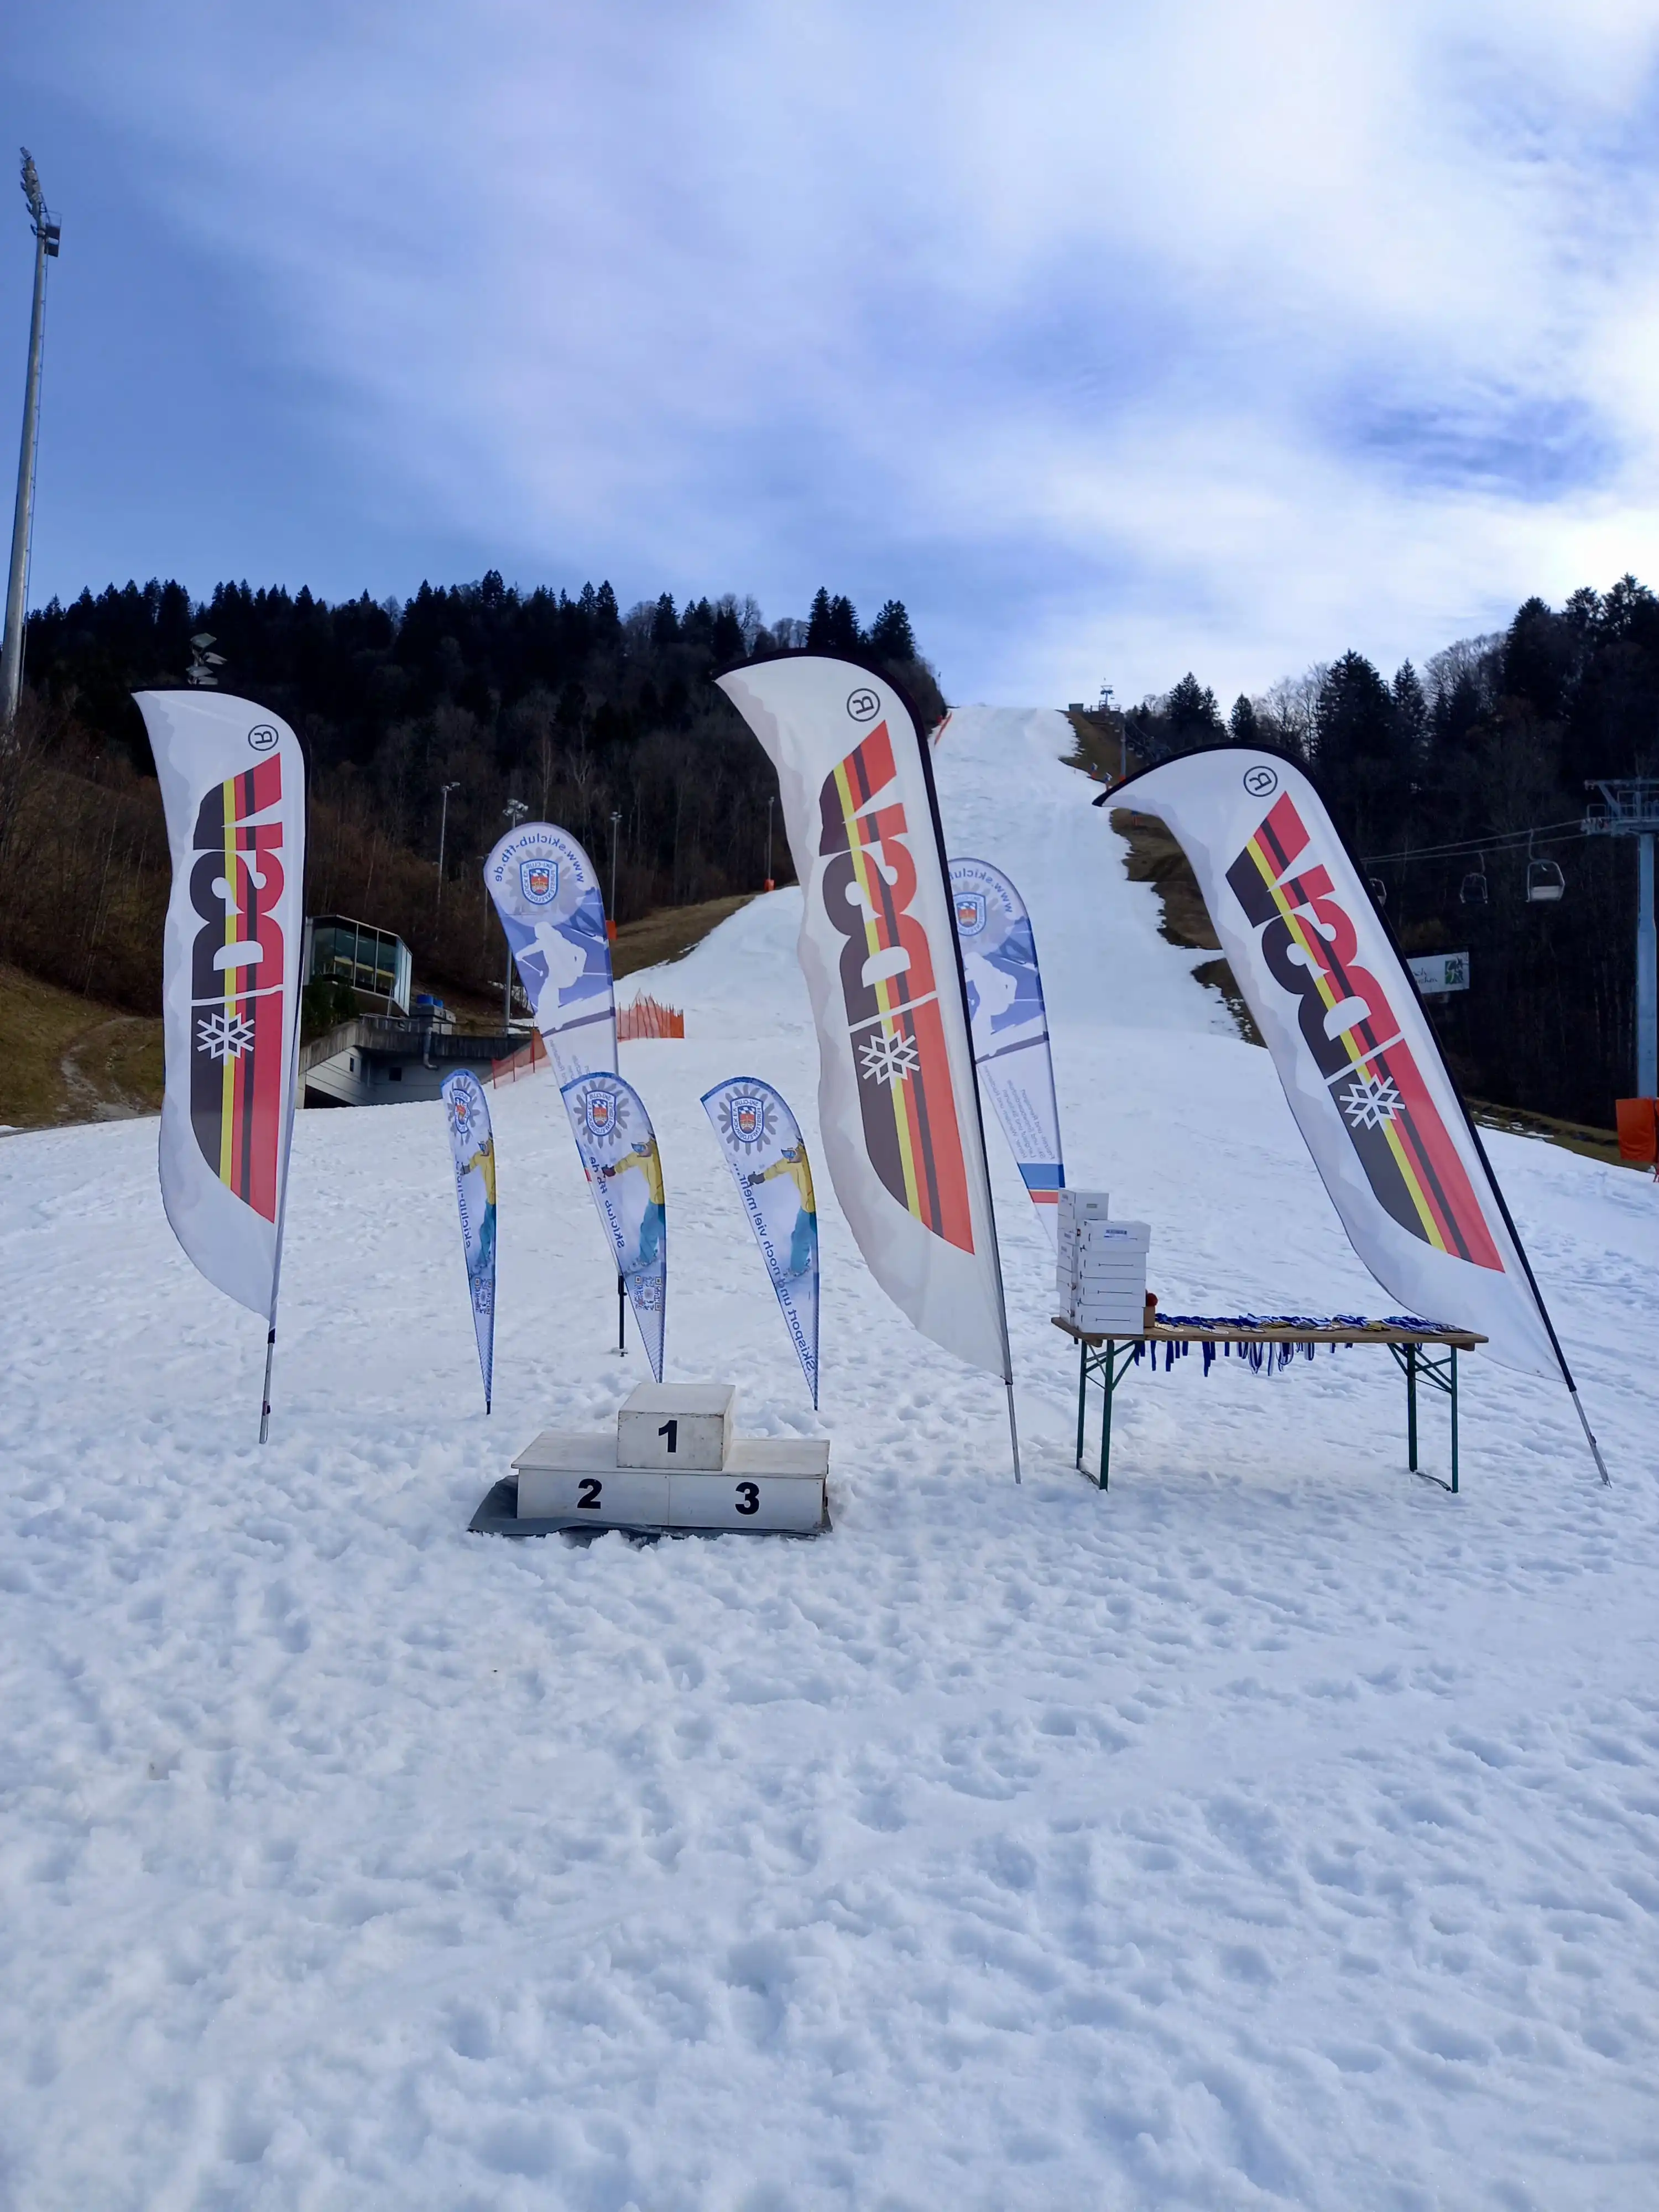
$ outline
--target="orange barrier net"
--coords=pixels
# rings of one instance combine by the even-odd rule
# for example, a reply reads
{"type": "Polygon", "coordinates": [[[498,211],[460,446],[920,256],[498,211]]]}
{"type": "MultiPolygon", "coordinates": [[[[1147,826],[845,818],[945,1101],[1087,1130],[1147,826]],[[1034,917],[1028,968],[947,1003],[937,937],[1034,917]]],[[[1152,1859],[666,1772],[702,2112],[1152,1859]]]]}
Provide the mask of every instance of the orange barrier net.
{"type": "Polygon", "coordinates": [[[515,1082],[520,1074],[528,1075],[547,1061],[549,1056],[539,1033],[532,1030],[528,1042],[508,1057],[491,1061],[492,1087],[498,1087],[504,1082],[515,1082]]]}
{"type": "Polygon", "coordinates": [[[617,1034],[619,1041],[650,1038],[684,1038],[685,1033],[684,1012],[662,1005],[648,996],[642,996],[629,1006],[618,1009],[617,1034]]]}

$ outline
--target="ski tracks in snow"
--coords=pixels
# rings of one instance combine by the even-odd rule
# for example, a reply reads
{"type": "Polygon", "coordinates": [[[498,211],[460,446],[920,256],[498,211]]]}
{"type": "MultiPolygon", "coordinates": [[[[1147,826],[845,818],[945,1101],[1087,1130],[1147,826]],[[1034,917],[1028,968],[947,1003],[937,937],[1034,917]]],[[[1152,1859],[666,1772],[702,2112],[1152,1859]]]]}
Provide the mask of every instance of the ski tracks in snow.
{"type": "MultiPolygon", "coordinates": [[[[191,1273],[155,1199],[153,1124],[48,1133],[0,1152],[0,1276],[6,1304],[0,1545],[7,1722],[0,1771],[0,2203],[31,2207],[567,2207],[592,2212],[1197,2205],[1628,2212],[1654,2161],[1659,1760],[1650,1298],[1659,1237],[1644,1182],[1516,1139],[1493,1147],[1614,1467],[1601,1492],[1561,1394],[1467,1361],[1462,1497],[1405,1475],[1400,1382],[1381,1354],[1341,1353],[1269,1378],[1190,1360],[1125,1385],[1107,1498],[1071,1474],[1074,1365],[1048,1317],[1047,1249],[992,1131],[1029,1463],[1023,1492],[1009,1483],[999,1392],[917,1339],[871,1289],[825,1189],[823,1344],[836,1533],[818,1543],[495,1543],[462,1534],[476,1500],[537,1426],[602,1425],[641,1366],[606,1351],[614,1296],[554,1089],[534,1080],[495,1095],[501,1215],[497,1413],[483,1420],[438,1109],[301,1117],[272,1445],[253,1446],[259,1332],[191,1273]]],[[[1003,864],[1030,899],[1048,990],[1072,1176],[1154,1225],[1152,1276],[1167,1307],[1375,1307],[1297,1143],[1268,1066],[1188,975],[1063,750],[1060,718],[958,711],[935,760],[953,847],[1003,864]]],[[[746,908],[672,971],[687,1040],[623,1048],[659,1127],[670,1188],[670,1372],[736,1378],[744,1429],[812,1432],[792,1354],[696,1101],[718,1077],[750,1070],[780,1084],[816,1146],[814,1057],[787,892],[746,908]]],[[[1424,1413],[1428,1464],[1444,1450],[1437,1401],[1424,1413]]]]}

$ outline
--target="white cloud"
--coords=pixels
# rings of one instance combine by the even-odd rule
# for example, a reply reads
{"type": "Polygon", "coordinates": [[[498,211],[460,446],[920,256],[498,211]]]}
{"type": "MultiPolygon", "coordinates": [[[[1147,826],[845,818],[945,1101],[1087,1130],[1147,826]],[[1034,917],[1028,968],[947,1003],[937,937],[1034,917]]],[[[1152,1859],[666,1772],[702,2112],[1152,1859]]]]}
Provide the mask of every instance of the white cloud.
{"type": "Polygon", "coordinates": [[[63,17],[44,63],[122,127],[146,115],[156,186],[179,229],[240,263],[285,360],[337,397],[318,467],[361,459],[366,496],[501,543],[505,568],[612,568],[621,586],[753,589],[774,609],[799,608],[817,580],[905,597],[953,692],[1048,699],[1165,684],[1189,665],[1228,693],[1356,643],[1388,661],[1498,620],[1530,589],[1556,593],[1655,560],[1656,451],[1653,115],[1659,20],[1623,0],[1205,3],[832,4],[356,6],[247,12],[170,1],[136,12],[100,4],[63,17]]]}

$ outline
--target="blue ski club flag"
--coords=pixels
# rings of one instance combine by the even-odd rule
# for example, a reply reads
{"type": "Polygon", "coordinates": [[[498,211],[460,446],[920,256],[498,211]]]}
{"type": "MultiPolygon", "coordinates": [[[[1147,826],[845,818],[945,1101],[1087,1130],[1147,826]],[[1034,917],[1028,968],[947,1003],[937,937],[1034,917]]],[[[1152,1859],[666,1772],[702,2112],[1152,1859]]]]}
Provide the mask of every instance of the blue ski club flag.
{"type": "Polygon", "coordinates": [[[487,1099],[477,1078],[462,1069],[447,1077],[440,1088],[447,1115],[468,1284],[488,1414],[491,1405],[496,1261],[496,1186],[493,1135],[487,1099]]]}
{"type": "Polygon", "coordinates": [[[634,1087],[617,1075],[601,1071],[579,1076],[561,1091],[601,1224],[612,1246],[617,1273],[624,1283],[654,1379],[662,1380],[665,1313],[666,1248],[664,1184],[658,1145],[649,1115],[634,1087]]]}
{"type": "Polygon", "coordinates": [[[1044,999],[1031,925],[1023,898],[1005,873],[982,860],[962,858],[950,862],[951,889],[970,1016],[973,1051],[979,1078],[989,1095],[1036,1212],[1052,1243],[1056,1240],[1057,1199],[1065,1179],[1044,999]]]}
{"type": "Polygon", "coordinates": [[[806,1151],[795,1116],[775,1089],[756,1078],[733,1077],[717,1085],[701,1099],[722,1149],[764,1262],[817,1410],[818,1397],[819,1242],[813,1183],[806,1151]]]}

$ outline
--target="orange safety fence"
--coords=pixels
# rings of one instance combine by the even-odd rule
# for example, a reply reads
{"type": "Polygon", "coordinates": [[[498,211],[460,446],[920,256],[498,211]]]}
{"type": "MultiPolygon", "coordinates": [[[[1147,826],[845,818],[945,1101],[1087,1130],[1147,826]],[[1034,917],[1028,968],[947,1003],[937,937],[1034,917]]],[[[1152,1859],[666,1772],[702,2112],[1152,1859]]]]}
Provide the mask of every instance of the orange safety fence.
{"type": "Polygon", "coordinates": [[[547,1061],[549,1055],[538,1031],[532,1031],[527,1043],[508,1057],[491,1061],[492,1087],[498,1087],[504,1082],[515,1082],[521,1074],[528,1076],[547,1061]]]}
{"type": "Polygon", "coordinates": [[[620,1042],[639,1039],[684,1038],[685,1033],[684,1012],[660,1004],[648,996],[641,996],[631,1004],[617,1010],[617,1035],[620,1042]]]}

